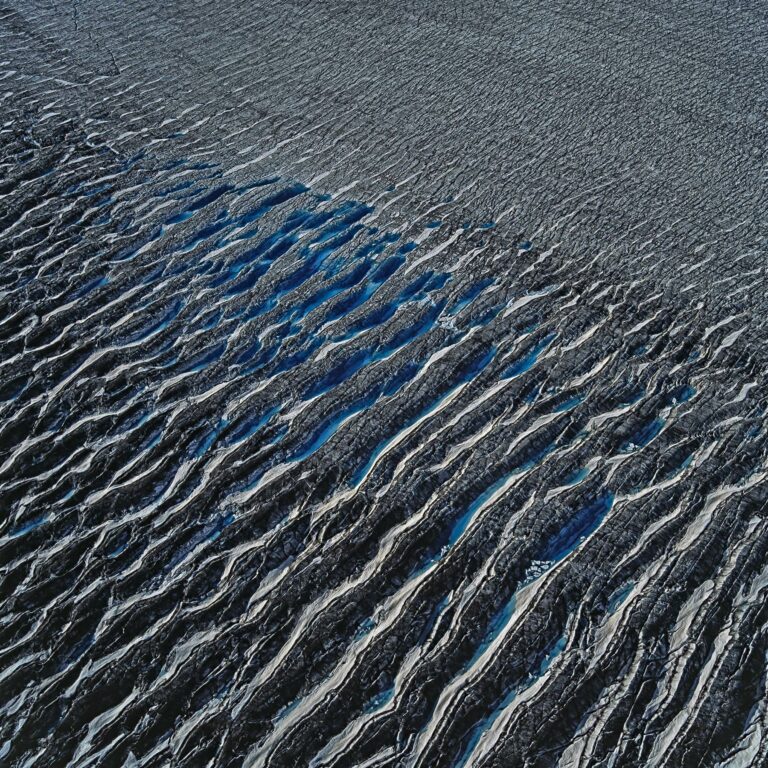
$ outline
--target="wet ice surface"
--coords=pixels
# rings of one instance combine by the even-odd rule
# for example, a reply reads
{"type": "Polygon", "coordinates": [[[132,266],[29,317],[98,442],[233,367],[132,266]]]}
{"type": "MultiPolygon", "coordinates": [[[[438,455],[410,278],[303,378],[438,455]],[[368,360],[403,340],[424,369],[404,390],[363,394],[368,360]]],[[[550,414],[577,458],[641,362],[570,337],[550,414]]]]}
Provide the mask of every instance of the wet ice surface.
{"type": "Polygon", "coordinates": [[[300,153],[284,164],[269,160],[284,139],[250,125],[259,145],[230,154],[199,106],[160,120],[152,113],[152,84],[97,77],[89,87],[101,97],[82,115],[69,65],[48,62],[36,78],[24,68],[23,23],[11,12],[1,17],[9,50],[23,65],[1,64],[9,115],[2,126],[0,361],[0,589],[0,756],[7,765],[256,766],[760,765],[766,754],[766,631],[765,415],[760,318],[745,310],[712,311],[702,298],[675,300],[643,269],[622,281],[578,253],[562,258],[553,244],[525,231],[515,236],[455,201],[401,203],[408,179],[336,183],[334,152],[322,151],[307,173],[300,153]]]}

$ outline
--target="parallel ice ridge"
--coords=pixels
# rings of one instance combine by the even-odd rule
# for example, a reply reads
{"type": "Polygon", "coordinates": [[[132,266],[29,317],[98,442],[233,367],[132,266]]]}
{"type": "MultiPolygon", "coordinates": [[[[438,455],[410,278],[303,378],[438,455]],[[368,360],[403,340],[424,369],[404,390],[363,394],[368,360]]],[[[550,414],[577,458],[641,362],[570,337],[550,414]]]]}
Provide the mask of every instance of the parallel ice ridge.
{"type": "Polygon", "coordinates": [[[237,183],[212,161],[158,162],[150,152],[123,158],[97,142],[70,133],[66,149],[5,130],[3,139],[2,418],[0,565],[2,569],[0,756],[7,765],[233,765],[299,766],[683,765],[713,754],[723,766],[758,764],[765,758],[766,553],[763,373],[745,351],[750,318],[735,315],[706,327],[694,306],[671,307],[641,283],[613,286],[584,264],[554,269],[536,244],[493,241],[487,224],[436,218],[388,219],[385,203],[325,194],[278,175],[237,183]]]}
{"type": "Polygon", "coordinates": [[[73,105],[85,116],[86,130],[118,147],[127,144],[165,150],[172,139],[184,142],[187,156],[226,162],[231,173],[256,171],[265,161],[292,168],[291,178],[321,173],[334,188],[354,184],[356,196],[371,200],[394,179],[402,184],[388,204],[390,213],[408,216],[412,201],[456,199],[496,220],[501,230],[515,227],[548,246],[567,241],[571,246],[551,258],[592,260],[615,281],[645,280],[694,304],[702,298],[729,314],[762,306],[768,196],[765,74],[768,58],[767,14],[764,3],[642,0],[629,6],[616,0],[547,3],[468,0],[435,4],[432,0],[365,0],[358,4],[332,0],[319,3],[188,0],[182,10],[140,0],[9,0],[0,11],[0,102],[5,116],[32,91],[46,124],[53,124],[73,105]]]}
{"type": "Polygon", "coordinates": [[[296,1],[185,0],[183,8],[138,0],[8,0],[0,11],[0,95],[4,112],[19,100],[19,88],[36,88],[46,120],[75,103],[88,118],[88,131],[110,135],[110,141],[158,146],[170,131],[195,140],[188,152],[227,160],[233,169],[254,170],[266,159],[295,166],[294,178],[310,168],[327,175],[334,187],[357,183],[356,195],[368,200],[380,192],[379,175],[406,180],[420,202],[453,196],[542,242],[571,244],[564,258],[594,258],[616,281],[649,278],[694,303],[705,293],[729,312],[762,305],[765,285],[768,126],[765,84],[768,61],[768,12],[765,3],[644,0],[630,4],[614,0],[539,3],[532,0],[467,0],[437,3],[427,0],[296,1]]]}

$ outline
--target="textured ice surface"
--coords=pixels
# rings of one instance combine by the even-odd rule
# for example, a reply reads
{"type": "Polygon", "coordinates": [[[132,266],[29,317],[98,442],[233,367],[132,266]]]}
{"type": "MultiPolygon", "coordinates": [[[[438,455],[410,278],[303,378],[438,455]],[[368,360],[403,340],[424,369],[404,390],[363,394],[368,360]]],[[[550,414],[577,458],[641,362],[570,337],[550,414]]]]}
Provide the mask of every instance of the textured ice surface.
{"type": "Polygon", "coordinates": [[[765,373],[765,8],[760,3],[550,3],[134,2],[13,0],[0,11],[0,584],[0,763],[15,766],[483,766],[763,766],[768,758],[765,373]]]}

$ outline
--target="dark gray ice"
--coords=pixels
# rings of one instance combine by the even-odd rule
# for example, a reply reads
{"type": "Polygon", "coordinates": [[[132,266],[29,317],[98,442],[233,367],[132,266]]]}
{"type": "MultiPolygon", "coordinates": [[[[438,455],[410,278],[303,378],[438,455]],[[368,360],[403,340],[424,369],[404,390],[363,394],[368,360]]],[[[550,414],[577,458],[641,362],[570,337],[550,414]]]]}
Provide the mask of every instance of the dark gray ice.
{"type": "Polygon", "coordinates": [[[757,2],[424,2],[8,0],[0,9],[0,740],[0,765],[56,767],[514,768],[751,767],[768,765],[768,480],[766,422],[766,134],[768,123],[768,6],[757,2]]]}

